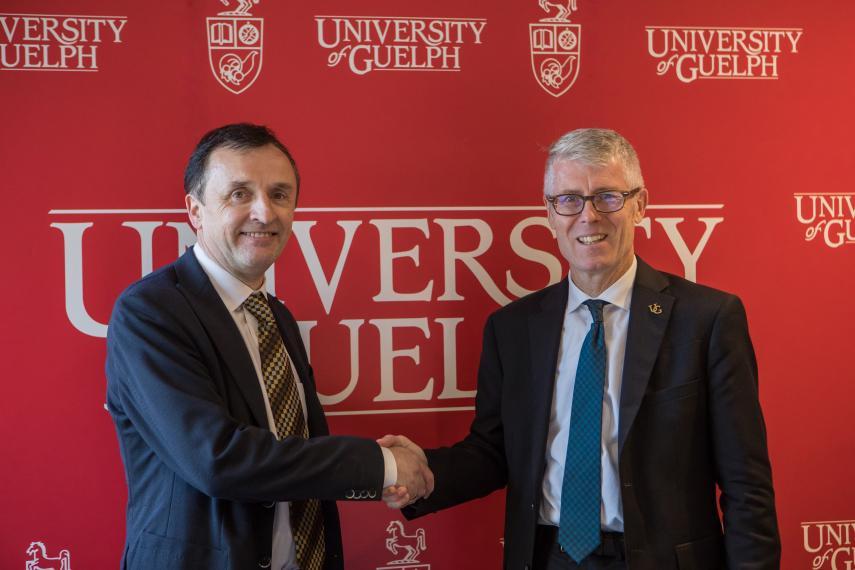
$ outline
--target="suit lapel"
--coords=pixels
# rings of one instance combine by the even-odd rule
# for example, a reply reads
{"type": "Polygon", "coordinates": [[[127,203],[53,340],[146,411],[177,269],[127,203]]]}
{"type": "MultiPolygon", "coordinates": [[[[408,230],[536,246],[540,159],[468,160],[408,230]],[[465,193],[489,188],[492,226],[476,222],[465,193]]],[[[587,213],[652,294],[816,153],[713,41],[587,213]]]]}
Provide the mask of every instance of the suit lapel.
{"type": "Polygon", "coordinates": [[[547,290],[541,300],[539,310],[529,315],[528,322],[528,335],[531,358],[531,385],[532,409],[524,412],[539,420],[532,423],[532,436],[531,440],[535,444],[532,457],[541,458],[534,481],[541,481],[545,464],[545,449],[554,388],[556,366],[568,296],[568,283],[566,278],[547,290]]]}
{"type": "Polygon", "coordinates": [[[177,287],[184,290],[185,296],[206,330],[244,398],[248,404],[257,425],[267,427],[268,423],[266,411],[256,371],[246,347],[245,343],[231,316],[192,251],[188,249],[175,264],[178,280],[177,287]]]}
{"type": "Polygon", "coordinates": [[[622,451],[624,443],[637,414],[643,398],[670,318],[674,297],[664,291],[669,283],[664,276],[639,259],[636,277],[633,289],[626,345],[620,401],[619,426],[619,456],[622,451]]]}

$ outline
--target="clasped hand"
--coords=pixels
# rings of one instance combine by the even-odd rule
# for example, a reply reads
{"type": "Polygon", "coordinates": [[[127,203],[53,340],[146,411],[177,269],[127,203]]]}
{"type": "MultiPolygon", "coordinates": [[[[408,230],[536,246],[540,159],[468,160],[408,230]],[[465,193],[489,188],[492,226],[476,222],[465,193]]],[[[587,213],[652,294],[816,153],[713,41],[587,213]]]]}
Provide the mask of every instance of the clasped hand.
{"type": "Polygon", "coordinates": [[[427,459],[422,449],[405,436],[399,435],[386,435],[377,441],[380,445],[389,449],[394,455],[397,466],[397,484],[384,489],[382,498],[389,508],[401,508],[421,498],[427,498],[432,493],[434,486],[434,476],[427,463],[427,459]]]}

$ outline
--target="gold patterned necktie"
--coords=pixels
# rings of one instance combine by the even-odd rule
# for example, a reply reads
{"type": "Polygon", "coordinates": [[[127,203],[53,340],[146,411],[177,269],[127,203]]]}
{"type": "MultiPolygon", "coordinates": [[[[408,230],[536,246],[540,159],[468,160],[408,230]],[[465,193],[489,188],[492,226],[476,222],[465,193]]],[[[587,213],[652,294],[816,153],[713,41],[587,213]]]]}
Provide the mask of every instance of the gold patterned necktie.
{"type": "MultiPolygon", "coordinates": [[[[286,350],[271,309],[263,293],[258,292],[249,296],[242,305],[258,321],[258,339],[264,383],[275,424],[277,437],[294,436],[308,438],[308,430],[302,409],[296,382],[286,350]]],[[[296,550],[297,562],[301,570],[319,570],[323,568],[325,550],[323,521],[319,500],[290,501],[290,518],[296,550]]]]}

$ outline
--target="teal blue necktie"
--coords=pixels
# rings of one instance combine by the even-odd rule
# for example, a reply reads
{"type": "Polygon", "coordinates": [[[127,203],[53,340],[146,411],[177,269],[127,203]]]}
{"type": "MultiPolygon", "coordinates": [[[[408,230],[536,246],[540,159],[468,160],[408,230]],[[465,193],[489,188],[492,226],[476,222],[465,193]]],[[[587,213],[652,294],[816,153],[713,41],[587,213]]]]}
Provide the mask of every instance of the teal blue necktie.
{"type": "Polygon", "coordinates": [[[608,302],[600,300],[590,300],[583,302],[591,312],[593,320],[590,330],[584,340],[580,354],[573,393],[570,428],[562,489],[558,539],[565,552],[578,563],[592,552],[600,543],[601,473],[601,449],[602,413],[606,359],[603,319],[603,306],[608,302]]]}

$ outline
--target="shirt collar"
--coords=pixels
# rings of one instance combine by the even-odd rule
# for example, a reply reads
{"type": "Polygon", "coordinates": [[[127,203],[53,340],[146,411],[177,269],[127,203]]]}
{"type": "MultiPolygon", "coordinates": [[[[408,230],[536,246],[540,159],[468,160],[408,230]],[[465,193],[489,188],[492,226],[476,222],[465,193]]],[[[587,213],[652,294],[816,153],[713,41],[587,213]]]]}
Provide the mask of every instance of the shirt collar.
{"type": "Polygon", "coordinates": [[[230,312],[237,310],[249,296],[257,291],[263,291],[265,285],[263,281],[258,290],[254,290],[231,274],[209,256],[202,247],[197,244],[193,246],[193,252],[217,292],[230,312]]]}
{"type": "MultiPolygon", "coordinates": [[[[630,267],[619,279],[600,294],[597,298],[608,302],[609,304],[624,310],[628,310],[631,299],[631,294],[637,271],[637,260],[634,256],[630,267]]],[[[569,291],[568,292],[568,313],[576,310],[581,306],[583,302],[592,298],[574,284],[568,272],[569,291]]]]}

